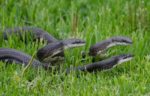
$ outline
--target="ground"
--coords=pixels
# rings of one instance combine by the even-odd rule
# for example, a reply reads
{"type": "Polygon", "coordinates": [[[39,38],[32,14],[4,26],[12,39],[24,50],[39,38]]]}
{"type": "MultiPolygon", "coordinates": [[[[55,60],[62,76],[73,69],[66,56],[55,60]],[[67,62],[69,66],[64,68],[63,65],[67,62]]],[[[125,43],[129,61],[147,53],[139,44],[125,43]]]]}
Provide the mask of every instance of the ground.
{"type": "MultiPolygon", "coordinates": [[[[59,40],[69,38],[80,38],[86,41],[86,45],[83,47],[65,51],[66,60],[62,63],[64,67],[57,72],[50,72],[43,69],[39,69],[29,68],[24,71],[25,68],[19,65],[13,64],[6,65],[5,63],[0,62],[0,94],[4,96],[14,96],[18,95],[25,96],[29,95],[60,96],[102,96],[109,95],[114,96],[118,95],[124,96],[128,95],[137,96],[145,95],[146,96],[150,95],[150,52],[150,1],[148,0],[19,0],[0,0],[0,33],[2,33],[5,28],[10,28],[18,26],[33,26],[41,28],[45,30],[55,37],[59,40]],[[107,51],[108,57],[119,54],[127,53],[131,53],[135,56],[133,60],[129,62],[120,65],[116,67],[111,70],[94,73],[86,73],[78,72],[80,73],[73,72],[69,75],[64,75],[64,69],[70,66],[74,66],[86,64],[91,62],[91,58],[87,56],[87,61],[81,63],[81,54],[80,54],[82,50],[88,52],[89,47],[97,42],[113,36],[127,36],[133,40],[133,46],[121,46],[112,48],[107,51]]],[[[38,48],[44,46],[44,44],[31,43],[25,44],[15,38],[10,38],[8,42],[1,39],[0,46],[7,48],[13,48],[24,52],[28,54],[32,55],[36,52],[38,48]]]]}

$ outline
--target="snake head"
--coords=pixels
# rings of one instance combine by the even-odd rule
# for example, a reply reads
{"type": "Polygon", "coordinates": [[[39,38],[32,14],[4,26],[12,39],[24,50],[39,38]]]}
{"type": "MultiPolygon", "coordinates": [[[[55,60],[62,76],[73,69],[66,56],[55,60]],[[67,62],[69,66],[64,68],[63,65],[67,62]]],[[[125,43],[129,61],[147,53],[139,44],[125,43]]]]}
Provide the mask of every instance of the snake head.
{"type": "Polygon", "coordinates": [[[112,46],[119,45],[131,45],[133,43],[131,39],[127,37],[119,36],[114,37],[110,38],[110,39],[112,43],[110,44],[109,44],[108,48],[112,46]]]}
{"type": "Polygon", "coordinates": [[[65,39],[67,40],[56,41],[58,42],[51,43],[42,48],[38,50],[37,54],[37,58],[41,61],[46,62],[53,62],[61,60],[61,62],[64,58],[64,50],[70,48],[78,47],[79,46],[83,46],[85,43],[86,42],[80,39],[65,39]]]}
{"type": "Polygon", "coordinates": [[[134,55],[130,54],[124,54],[114,57],[117,59],[117,63],[120,64],[131,60],[132,58],[133,60],[134,55]]]}
{"type": "Polygon", "coordinates": [[[80,39],[69,39],[61,41],[63,42],[64,49],[68,49],[76,47],[84,46],[85,45],[85,41],[80,39]]]}
{"type": "Polygon", "coordinates": [[[79,66],[74,68],[68,68],[66,71],[67,75],[68,73],[69,75],[70,71],[75,70],[77,71],[78,69],[78,71],[93,72],[105,70],[108,70],[118,65],[119,64],[121,64],[125,62],[130,61],[133,57],[133,55],[131,54],[122,54],[120,55],[114,56],[110,58],[100,61],[89,64],[83,66],[79,66]]]}
{"type": "Polygon", "coordinates": [[[118,36],[114,37],[113,37],[103,41],[95,44],[96,45],[91,46],[89,50],[89,55],[91,56],[95,56],[100,54],[109,48],[114,46],[121,45],[131,45],[132,44],[132,40],[126,37],[118,36]]]}

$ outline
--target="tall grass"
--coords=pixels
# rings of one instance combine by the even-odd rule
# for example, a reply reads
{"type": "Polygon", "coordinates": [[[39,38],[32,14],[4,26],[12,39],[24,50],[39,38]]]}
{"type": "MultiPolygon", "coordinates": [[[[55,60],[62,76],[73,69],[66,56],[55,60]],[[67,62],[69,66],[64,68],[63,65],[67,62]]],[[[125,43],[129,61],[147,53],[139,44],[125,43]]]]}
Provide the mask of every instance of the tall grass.
{"type": "MultiPolygon", "coordinates": [[[[0,94],[5,96],[28,95],[44,95],[48,96],[50,95],[54,96],[61,95],[70,96],[75,96],[79,95],[84,96],[89,96],[93,95],[97,96],[114,95],[119,95],[123,96],[130,95],[139,95],[137,96],[146,95],[146,96],[150,95],[150,70],[149,72],[150,66],[150,37],[149,39],[150,33],[150,0],[70,0],[19,0],[0,0],[0,31],[1,35],[5,28],[9,28],[19,26],[34,26],[39,27],[47,31],[51,34],[58,39],[63,39],[70,38],[74,37],[79,38],[86,40],[86,45],[83,47],[65,51],[66,58],[65,62],[62,62],[63,66],[62,70],[55,72],[49,72],[42,69],[37,69],[29,68],[27,72],[26,71],[22,78],[21,74],[24,67],[14,64],[10,64],[0,63],[0,94]],[[108,50],[107,54],[110,57],[114,55],[125,53],[132,53],[135,55],[134,59],[130,62],[125,63],[116,67],[109,71],[97,72],[96,74],[90,73],[76,73],[74,72],[69,75],[65,75],[63,70],[67,67],[81,65],[91,62],[90,58],[84,63],[81,62],[81,51],[84,50],[88,52],[89,47],[97,42],[117,35],[122,36],[127,36],[131,38],[134,42],[132,46],[122,47],[116,47],[108,50]]],[[[13,48],[24,52],[31,55],[40,47],[44,46],[44,44],[30,43],[26,44],[14,38],[11,38],[7,41],[2,40],[2,35],[1,38],[0,47],[13,48]]]]}

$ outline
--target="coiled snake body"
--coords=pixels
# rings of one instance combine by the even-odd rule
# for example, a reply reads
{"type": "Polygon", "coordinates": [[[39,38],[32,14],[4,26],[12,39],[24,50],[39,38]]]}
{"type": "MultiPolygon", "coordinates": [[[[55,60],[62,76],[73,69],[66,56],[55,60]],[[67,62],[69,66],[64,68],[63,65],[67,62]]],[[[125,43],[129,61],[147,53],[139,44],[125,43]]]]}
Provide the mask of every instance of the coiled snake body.
{"type": "MultiPolygon", "coordinates": [[[[50,69],[47,67],[51,67],[51,64],[50,66],[48,65],[52,62],[57,60],[58,61],[63,58],[64,58],[64,50],[71,48],[82,46],[86,45],[85,44],[85,41],[80,39],[74,39],[58,40],[46,32],[39,28],[33,27],[15,27],[17,28],[10,29],[6,29],[3,34],[4,39],[7,40],[9,36],[13,34],[18,34],[21,38],[22,36],[22,32],[31,32],[34,37],[34,39],[42,39],[46,41],[47,41],[48,44],[42,48],[40,48],[37,52],[37,56],[38,60],[34,59],[33,58],[32,65],[34,67],[43,67],[46,69],[50,69]]],[[[105,70],[110,69],[117,65],[118,64],[128,61],[132,59],[133,55],[129,54],[120,54],[122,55],[114,56],[113,57],[100,61],[96,62],[82,66],[75,67],[73,68],[67,68],[66,71],[68,74],[72,70],[88,71],[89,72],[105,70]]],[[[90,47],[89,51],[89,55],[92,56],[96,56],[100,54],[105,50],[113,46],[120,45],[128,45],[132,44],[132,40],[128,39],[130,38],[119,36],[115,37],[113,37],[98,43],[90,47]]],[[[16,49],[4,48],[0,48],[0,61],[11,63],[13,62],[17,64],[22,64],[27,65],[31,59],[31,56],[24,53],[20,51],[14,50],[16,49]]]]}

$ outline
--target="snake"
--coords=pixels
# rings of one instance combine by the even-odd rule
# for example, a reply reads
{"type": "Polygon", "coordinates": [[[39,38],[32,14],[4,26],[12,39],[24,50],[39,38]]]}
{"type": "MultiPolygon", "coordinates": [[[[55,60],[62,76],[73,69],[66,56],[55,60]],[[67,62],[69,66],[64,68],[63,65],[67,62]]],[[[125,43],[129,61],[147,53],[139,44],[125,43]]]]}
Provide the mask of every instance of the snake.
{"type": "Polygon", "coordinates": [[[127,37],[123,36],[125,37],[121,36],[117,36],[110,38],[97,43],[93,45],[89,48],[89,55],[92,56],[96,56],[102,53],[109,48],[114,47],[112,46],[123,45],[131,45],[133,43],[131,39],[127,37]]]}
{"type": "MultiPolygon", "coordinates": [[[[66,72],[67,74],[71,72],[69,71],[75,70],[91,72],[98,71],[106,70],[107,68],[107,70],[112,68],[113,67],[114,67],[119,64],[123,64],[121,63],[126,62],[132,59],[133,57],[133,55],[131,54],[123,54],[115,56],[114,56],[110,58],[97,62],[91,63],[92,64],[87,64],[83,66],[79,66],[74,68],[66,68],[66,72]]],[[[24,53],[20,51],[14,49],[6,48],[0,48],[0,61],[6,62],[9,63],[21,64],[27,66],[29,63],[32,57],[31,56],[24,53]]],[[[32,63],[32,67],[36,68],[41,67],[45,68],[46,69],[50,69],[48,65],[49,64],[43,63],[42,63],[39,61],[35,59],[33,59],[32,63]]]]}
{"type": "Polygon", "coordinates": [[[76,47],[84,46],[85,45],[85,41],[80,39],[68,39],[64,40],[61,40],[57,42],[51,43],[45,46],[38,50],[37,54],[37,58],[41,61],[47,62],[51,62],[55,61],[59,59],[59,60],[63,59],[62,55],[59,55],[65,50],[70,49],[76,47]]]}
{"type": "Polygon", "coordinates": [[[18,35],[18,38],[19,36],[22,41],[23,39],[24,33],[26,37],[27,34],[28,35],[32,35],[33,38],[34,36],[33,40],[36,40],[34,39],[38,40],[42,39],[48,43],[52,43],[58,41],[58,40],[47,32],[40,28],[27,26],[23,26],[25,27],[18,27],[12,28],[8,28],[4,30],[3,35],[4,40],[8,40],[8,37],[14,35],[18,35]]]}
{"type": "MultiPolygon", "coordinates": [[[[39,49],[36,54],[38,59],[33,59],[32,64],[33,67],[44,67],[45,69],[49,69],[49,63],[50,63],[54,60],[58,60],[58,58],[63,57],[64,57],[64,55],[63,51],[68,49],[71,48],[82,46],[86,45],[85,44],[85,41],[80,39],[74,39],[58,40],[51,35],[47,32],[39,28],[33,27],[15,27],[17,28],[7,29],[5,30],[3,34],[4,39],[7,40],[8,38],[8,36],[10,36],[13,34],[19,34],[20,38],[22,36],[21,32],[31,32],[34,36],[35,38],[33,39],[42,39],[46,41],[47,41],[48,44],[45,46],[39,49]],[[60,55],[61,54],[63,55],[60,55]]],[[[122,54],[120,55],[114,56],[104,60],[88,64],[82,65],[84,66],[79,66],[72,68],[66,68],[66,73],[70,73],[70,71],[75,70],[77,70],[89,72],[97,71],[106,70],[110,69],[119,64],[129,61],[133,58],[133,55],[131,54],[122,54]]],[[[103,51],[113,46],[122,45],[127,45],[132,44],[132,40],[126,37],[118,36],[117,37],[113,37],[98,43],[90,47],[89,51],[89,55],[91,56],[95,56],[99,54],[103,51]]],[[[13,62],[19,64],[27,65],[31,59],[32,59],[30,55],[27,54],[17,50],[9,48],[0,48],[0,61],[5,62],[11,63],[13,62]]]]}
{"type": "Polygon", "coordinates": [[[99,71],[106,70],[110,69],[118,65],[119,64],[121,64],[125,62],[130,61],[133,57],[133,55],[131,54],[122,54],[120,55],[114,56],[110,58],[100,61],[89,64],[87,64],[85,65],[72,68],[68,68],[66,71],[67,74],[71,72],[70,71],[74,70],[78,71],[93,72],[99,71]]]}

